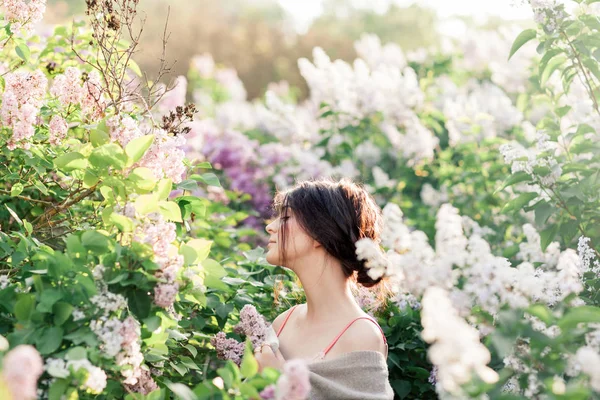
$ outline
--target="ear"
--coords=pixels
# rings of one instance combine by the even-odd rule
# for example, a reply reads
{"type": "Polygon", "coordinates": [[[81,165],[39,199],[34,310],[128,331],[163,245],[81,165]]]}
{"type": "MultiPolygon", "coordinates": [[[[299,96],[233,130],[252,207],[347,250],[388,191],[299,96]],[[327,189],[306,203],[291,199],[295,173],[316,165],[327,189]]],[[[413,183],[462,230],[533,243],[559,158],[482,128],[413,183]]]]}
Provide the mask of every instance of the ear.
{"type": "Polygon", "coordinates": [[[319,241],[313,240],[313,248],[315,248],[315,249],[323,246],[318,242],[319,241]]]}

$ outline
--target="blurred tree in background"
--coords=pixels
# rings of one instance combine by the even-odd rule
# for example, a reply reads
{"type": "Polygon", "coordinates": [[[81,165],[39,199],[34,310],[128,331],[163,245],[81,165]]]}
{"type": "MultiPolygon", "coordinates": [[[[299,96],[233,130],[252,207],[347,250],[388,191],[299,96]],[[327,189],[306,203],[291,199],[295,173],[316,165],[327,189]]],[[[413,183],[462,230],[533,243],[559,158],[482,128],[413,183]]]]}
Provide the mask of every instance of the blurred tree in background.
{"type": "MultiPolygon", "coordinates": [[[[434,11],[416,6],[405,8],[391,6],[386,13],[379,13],[372,9],[355,8],[346,0],[325,0],[323,14],[317,18],[305,33],[300,34],[295,31],[293,17],[286,12],[276,0],[205,0],[192,2],[181,0],[144,0],[139,7],[140,11],[148,15],[136,60],[143,70],[150,72],[157,70],[162,49],[162,36],[166,17],[170,6],[170,13],[167,31],[171,33],[167,55],[169,60],[177,60],[172,70],[171,79],[187,72],[191,58],[196,54],[211,53],[216,62],[235,68],[246,87],[249,98],[260,97],[269,82],[287,80],[291,85],[299,87],[306,95],[306,86],[298,71],[297,60],[301,57],[311,58],[312,49],[316,46],[322,47],[331,57],[349,61],[357,57],[352,44],[363,33],[375,33],[385,42],[397,42],[405,51],[437,44],[436,16],[434,11]]],[[[49,23],[60,23],[82,14],[86,8],[83,0],[49,0],[45,21],[49,23]]]]}

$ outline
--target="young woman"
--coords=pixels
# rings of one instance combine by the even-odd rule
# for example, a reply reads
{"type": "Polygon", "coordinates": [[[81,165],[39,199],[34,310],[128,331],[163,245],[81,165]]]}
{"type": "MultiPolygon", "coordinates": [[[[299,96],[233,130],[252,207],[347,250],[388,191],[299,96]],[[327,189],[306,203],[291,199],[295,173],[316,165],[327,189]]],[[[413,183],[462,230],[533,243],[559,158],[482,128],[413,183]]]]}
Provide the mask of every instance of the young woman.
{"type": "Polygon", "coordinates": [[[310,399],[378,399],[385,400],[393,398],[393,392],[388,381],[387,356],[387,342],[377,322],[360,309],[350,290],[351,278],[369,288],[380,282],[370,278],[362,261],[357,260],[354,242],[365,237],[378,240],[381,226],[381,211],[372,198],[363,188],[347,180],[338,181],[320,180],[303,182],[286,192],[278,194],[275,200],[277,218],[266,227],[270,237],[266,259],[269,263],[286,267],[295,272],[299,278],[306,295],[306,303],[291,308],[277,317],[272,324],[281,344],[276,354],[267,344],[256,350],[256,356],[261,368],[268,367],[281,368],[286,359],[303,358],[309,362],[311,389],[310,399]]]}

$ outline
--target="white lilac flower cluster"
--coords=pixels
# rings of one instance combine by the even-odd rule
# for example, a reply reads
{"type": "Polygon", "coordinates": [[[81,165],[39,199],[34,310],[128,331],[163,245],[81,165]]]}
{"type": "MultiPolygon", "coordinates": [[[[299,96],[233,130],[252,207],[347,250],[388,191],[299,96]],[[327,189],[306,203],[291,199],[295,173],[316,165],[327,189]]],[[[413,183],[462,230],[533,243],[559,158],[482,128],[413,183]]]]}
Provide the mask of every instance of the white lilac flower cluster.
{"type": "Polygon", "coordinates": [[[476,373],[484,382],[493,383],[498,380],[498,374],[486,365],[492,360],[489,351],[479,340],[479,332],[464,321],[453,307],[446,291],[436,287],[431,287],[425,291],[422,302],[421,321],[423,328],[422,337],[426,342],[431,344],[428,353],[429,358],[434,365],[438,367],[437,374],[437,381],[443,390],[452,393],[459,393],[461,385],[469,381],[472,373],[476,373]]]}
{"type": "Polygon", "coordinates": [[[435,250],[430,246],[427,236],[421,231],[411,231],[403,222],[401,209],[392,203],[384,207],[383,214],[385,223],[382,235],[382,243],[388,250],[385,258],[374,243],[359,243],[361,257],[368,259],[367,266],[372,265],[377,274],[384,273],[392,278],[397,299],[405,307],[406,296],[411,295],[419,299],[429,287],[435,286],[447,289],[455,307],[465,316],[470,315],[471,307],[478,306],[492,315],[497,315],[503,305],[515,308],[523,308],[534,302],[541,302],[552,306],[572,293],[577,294],[583,290],[582,275],[586,270],[576,253],[570,249],[563,251],[554,247],[547,256],[533,250],[531,243],[536,243],[536,233],[532,232],[533,227],[526,228],[531,240],[522,247],[523,262],[515,267],[511,266],[506,258],[493,255],[489,243],[481,236],[489,233],[470,219],[461,217],[456,209],[448,204],[442,205],[438,211],[436,223],[435,250]],[[540,259],[546,262],[536,267],[533,263],[540,259]],[[390,264],[383,264],[386,259],[390,264]],[[458,288],[459,279],[462,283],[458,288]]]}
{"type": "Polygon", "coordinates": [[[523,118],[522,113],[514,106],[512,101],[502,89],[492,83],[480,83],[471,79],[466,85],[459,87],[446,75],[438,78],[429,90],[429,95],[445,115],[450,145],[455,146],[461,143],[477,142],[489,138],[501,136],[508,130],[520,124],[523,118]]]}
{"type": "Polygon", "coordinates": [[[590,385],[593,390],[600,393],[600,355],[597,350],[586,346],[579,349],[576,354],[575,358],[577,362],[580,366],[582,372],[589,376],[590,380],[590,385]]]}
{"type": "Polygon", "coordinates": [[[567,15],[562,7],[559,7],[560,3],[556,0],[531,0],[529,1],[534,14],[534,18],[535,22],[543,26],[546,31],[550,33],[555,31],[559,24],[567,15]]]}
{"type": "Polygon", "coordinates": [[[577,249],[579,260],[581,264],[581,268],[583,273],[590,271],[594,273],[598,277],[600,277],[600,261],[595,251],[589,246],[590,238],[582,236],[578,241],[578,249],[577,249]]]}
{"type": "Polygon", "coordinates": [[[86,377],[84,381],[79,383],[79,387],[84,390],[88,390],[94,394],[98,394],[102,392],[106,386],[107,382],[107,375],[101,368],[94,366],[88,359],[68,360],[53,358],[48,358],[45,363],[44,370],[51,376],[55,378],[65,378],[70,376],[71,372],[76,373],[82,369],[86,371],[86,377]]]}
{"type": "Polygon", "coordinates": [[[29,149],[31,145],[31,138],[35,132],[35,126],[39,124],[38,118],[42,102],[45,96],[48,83],[47,79],[42,71],[38,69],[33,72],[21,71],[12,72],[5,75],[5,88],[2,98],[2,104],[0,110],[2,125],[12,128],[12,136],[6,146],[11,150],[18,148],[29,149]]]}
{"type": "Polygon", "coordinates": [[[42,20],[46,9],[46,0],[33,0],[29,1],[21,0],[4,0],[2,3],[4,11],[4,17],[6,21],[10,23],[10,31],[14,34],[16,34],[23,30],[30,34],[33,30],[34,25],[42,20]]]}
{"type": "Polygon", "coordinates": [[[301,359],[293,359],[286,362],[283,367],[283,372],[280,376],[276,384],[267,386],[264,390],[260,392],[261,399],[266,400],[303,400],[307,398],[311,389],[309,378],[309,370],[305,361],[301,359]]]}
{"type": "MultiPolygon", "coordinates": [[[[511,171],[513,174],[517,172],[522,171],[532,176],[536,176],[534,169],[538,167],[543,167],[548,168],[549,172],[543,176],[538,176],[541,186],[550,187],[562,176],[562,168],[555,159],[554,154],[557,147],[557,143],[549,141],[549,136],[543,131],[537,132],[537,143],[535,149],[527,149],[520,144],[516,142],[504,144],[499,149],[504,158],[505,163],[511,165],[511,171]]],[[[544,193],[539,184],[530,185],[533,191],[540,193],[544,193]]],[[[548,198],[547,193],[545,198],[548,198]]]]}
{"type": "Polygon", "coordinates": [[[317,47],[313,51],[314,64],[304,58],[299,59],[298,64],[302,75],[308,83],[313,103],[318,104],[326,103],[333,111],[341,114],[339,123],[343,126],[354,123],[356,119],[361,119],[375,112],[382,111],[386,117],[413,113],[412,109],[422,103],[423,95],[420,90],[415,72],[409,68],[402,69],[388,65],[380,65],[371,70],[365,61],[359,58],[352,65],[340,60],[332,61],[321,48],[317,47]]]}
{"type": "Polygon", "coordinates": [[[368,274],[371,279],[376,280],[384,276],[388,273],[388,267],[389,263],[385,255],[376,242],[368,238],[358,240],[355,244],[357,259],[363,261],[368,274]]]}
{"type": "Polygon", "coordinates": [[[13,399],[29,400],[33,400],[37,398],[37,381],[44,371],[43,360],[38,351],[32,345],[18,345],[6,354],[2,361],[2,369],[0,373],[0,377],[3,381],[13,399]]]}
{"type": "Polygon", "coordinates": [[[316,112],[316,108],[311,102],[306,102],[299,105],[295,105],[286,103],[276,94],[272,91],[267,91],[265,97],[265,105],[257,104],[255,109],[256,117],[256,124],[257,128],[274,136],[281,143],[287,145],[294,143],[302,143],[306,141],[313,143],[319,140],[319,127],[316,112]]]}
{"type": "Polygon", "coordinates": [[[549,244],[545,251],[541,251],[541,239],[539,234],[532,224],[525,224],[522,229],[526,237],[525,241],[519,243],[519,251],[516,256],[517,259],[532,263],[542,263],[542,266],[546,269],[556,268],[561,253],[560,248],[560,244],[557,242],[553,242],[549,244]]]}
{"type": "Polygon", "coordinates": [[[472,73],[482,74],[488,71],[491,73],[491,81],[496,85],[512,93],[520,93],[525,92],[531,72],[532,63],[537,54],[533,43],[524,46],[508,60],[506,56],[509,52],[515,38],[523,28],[517,25],[499,27],[498,29],[469,29],[463,34],[456,38],[458,42],[453,52],[463,54],[462,59],[458,60],[457,65],[472,73]]]}
{"type": "Polygon", "coordinates": [[[105,355],[111,358],[115,358],[116,364],[121,367],[121,374],[125,378],[123,382],[130,390],[141,393],[146,394],[158,387],[150,375],[148,369],[143,365],[144,359],[141,349],[141,341],[139,323],[131,316],[122,321],[115,317],[103,317],[90,323],[90,329],[94,332],[101,342],[101,349],[105,355]]]}

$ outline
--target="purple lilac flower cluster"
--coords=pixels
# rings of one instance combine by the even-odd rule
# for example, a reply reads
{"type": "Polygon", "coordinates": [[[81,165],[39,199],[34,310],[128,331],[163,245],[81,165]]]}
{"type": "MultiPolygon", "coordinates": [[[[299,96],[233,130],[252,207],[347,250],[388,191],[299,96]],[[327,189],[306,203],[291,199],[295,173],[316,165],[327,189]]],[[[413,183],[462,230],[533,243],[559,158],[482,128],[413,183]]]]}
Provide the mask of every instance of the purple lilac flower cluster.
{"type": "Polygon", "coordinates": [[[252,205],[263,216],[267,216],[268,208],[271,202],[271,195],[269,185],[263,181],[264,177],[257,154],[261,154],[259,142],[250,139],[240,132],[233,130],[206,129],[202,136],[204,141],[201,152],[212,165],[224,171],[225,175],[230,179],[230,185],[231,189],[250,194],[252,198],[252,205]]]}
{"type": "Polygon", "coordinates": [[[231,360],[240,366],[244,352],[245,344],[241,343],[236,340],[231,338],[227,338],[225,332],[218,332],[215,336],[211,338],[210,342],[215,348],[217,352],[217,357],[224,360],[231,360]]]}
{"type": "Polygon", "coordinates": [[[270,323],[259,313],[253,305],[246,304],[240,312],[240,323],[234,327],[234,331],[244,335],[250,339],[253,347],[256,348],[267,341],[269,338],[269,332],[272,328],[270,323]]]}

